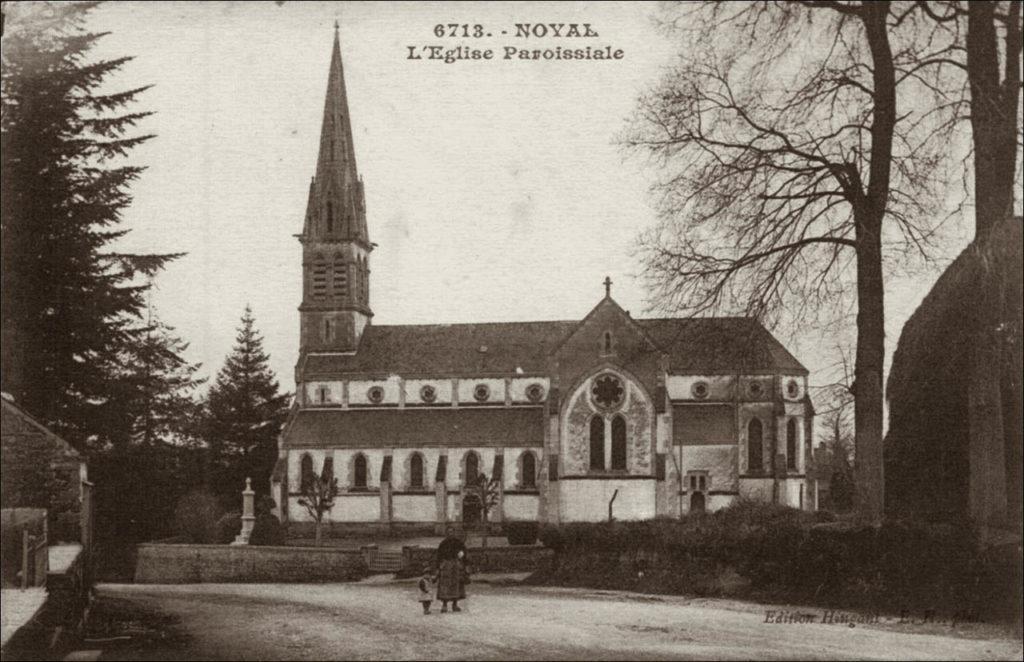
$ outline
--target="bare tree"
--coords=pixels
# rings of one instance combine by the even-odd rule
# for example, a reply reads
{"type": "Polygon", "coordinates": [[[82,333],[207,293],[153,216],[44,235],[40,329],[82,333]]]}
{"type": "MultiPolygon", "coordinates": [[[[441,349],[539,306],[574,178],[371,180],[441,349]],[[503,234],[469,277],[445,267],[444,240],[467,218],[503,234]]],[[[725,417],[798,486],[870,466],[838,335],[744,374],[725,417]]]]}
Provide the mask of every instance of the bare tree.
{"type": "Polygon", "coordinates": [[[315,523],[315,546],[320,547],[322,540],[322,525],[324,517],[333,507],[338,493],[338,481],[333,475],[332,467],[325,466],[320,475],[313,474],[304,478],[301,490],[302,495],[298,501],[307,511],[315,523]]]}
{"type": "MultiPolygon", "coordinates": [[[[488,479],[487,475],[479,472],[475,478],[470,481],[467,487],[467,492],[474,495],[479,498],[481,506],[481,521],[486,526],[489,514],[498,503],[500,496],[500,492],[499,487],[500,479],[496,477],[488,479]]],[[[482,541],[484,546],[486,546],[487,537],[485,529],[482,541]]]]}
{"type": "Polygon", "coordinates": [[[947,141],[933,132],[941,117],[921,103],[897,108],[897,88],[912,88],[917,94],[933,94],[937,69],[918,70],[928,39],[903,37],[901,19],[889,2],[805,2],[797,3],[734,3],[683,5],[672,26],[687,39],[679,64],[642,102],[626,143],[652,157],[668,174],[658,185],[662,223],[640,239],[647,273],[658,300],[667,307],[693,314],[735,309],[772,323],[800,318],[842,304],[844,294],[855,294],[857,338],[855,368],[855,434],[858,513],[870,521],[879,521],[883,511],[882,439],[883,423],[884,311],[883,252],[891,250],[902,259],[926,256],[933,237],[932,215],[947,141]]]}

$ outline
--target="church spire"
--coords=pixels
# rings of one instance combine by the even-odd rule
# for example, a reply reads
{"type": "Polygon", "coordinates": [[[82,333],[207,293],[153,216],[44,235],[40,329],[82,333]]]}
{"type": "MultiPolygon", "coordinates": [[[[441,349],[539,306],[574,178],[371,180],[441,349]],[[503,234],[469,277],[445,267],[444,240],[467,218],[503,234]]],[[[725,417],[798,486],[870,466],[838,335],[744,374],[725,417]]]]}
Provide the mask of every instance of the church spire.
{"type": "Polygon", "coordinates": [[[339,27],[336,21],[322,122],[318,158],[306,220],[304,236],[322,241],[356,241],[369,245],[365,214],[363,187],[357,170],[340,47],[339,27]]]}

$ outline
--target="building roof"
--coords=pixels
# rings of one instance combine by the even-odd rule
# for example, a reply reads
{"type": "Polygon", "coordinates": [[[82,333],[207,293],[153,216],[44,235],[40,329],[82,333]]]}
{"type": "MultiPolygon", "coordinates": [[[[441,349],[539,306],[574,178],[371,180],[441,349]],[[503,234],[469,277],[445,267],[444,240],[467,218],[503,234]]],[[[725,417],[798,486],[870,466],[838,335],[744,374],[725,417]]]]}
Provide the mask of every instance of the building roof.
{"type": "MultiPolygon", "coordinates": [[[[308,378],[349,373],[374,375],[409,374],[472,376],[487,374],[543,374],[547,372],[547,358],[577,326],[579,321],[414,325],[371,325],[366,328],[356,353],[312,355],[307,356],[303,373],[308,378]]],[[[806,369],[757,320],[735,317],[713,318],[668,318],[635,320],[669,358],[669,372],[680,374],[707,374],[733,371],[807,373],[806,369]]]]}
{"type": "Polygon", "coordinates": [[[45,438],[55,449],[59,451],[67,458],[75,460],[81,460],[81,454],[68,442],[50,430],[17,404],[5,392],[0,400],[0,433],[6,442],[16,443],[17,438],[29,436],[45,438]]]}
{"type": "Polygon", "coordinates": [[[391,447],[396,448],[464,446],[487,447],[509,447],[538,446],[543,444],[543,407],[471,408],[306,409],[298,411],[282,437],[289,448],[391,447]]]}

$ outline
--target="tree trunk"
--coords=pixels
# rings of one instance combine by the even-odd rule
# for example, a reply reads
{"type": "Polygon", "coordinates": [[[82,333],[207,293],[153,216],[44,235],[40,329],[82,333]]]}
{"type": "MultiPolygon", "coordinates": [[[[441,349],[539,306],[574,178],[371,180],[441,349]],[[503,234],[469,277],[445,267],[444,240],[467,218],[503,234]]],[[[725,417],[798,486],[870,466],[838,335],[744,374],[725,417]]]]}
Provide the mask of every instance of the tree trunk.
{"type": "Polygon", "coordinates": [[[853,202],[857,248],[857,344],[855,364],[855,444],[856,509],[860,518],[873,523],[881,522],[884,509],[884,484],[882,446],[883,434],[884,320],[884,292],[881,247],[881,232],[889,195],[893,136],[896,120],[896,87],[894,63],[886,25],[889,9],[888,1],[862,4],[861,15],[873,62],[873,111],[869,177],[865,196],[860,194],[861,184],[857,184],[853,202]]]}
{"type": "Polygon", "coordinates": [[[318,519],[315,526],[315,546],[320,548],[322,540],[322,521],[318,519]]]}
{"type": "Polygon", "coordinates": [[[1017,117],[1019,109],[1021,33],[1017,26],[1021,11],[1020,2],[1009,2],[1009,18],[1005,41],[1005,75],[1000,71],[999,40],[995,24],[996,3],[988,1],[968,2],[967,65],[971,96],[970,117],[972,127],[974,151],[976,223],[976,237],[983,237],[997,224],[1012,213],[1017,141],[1017,117]]]}

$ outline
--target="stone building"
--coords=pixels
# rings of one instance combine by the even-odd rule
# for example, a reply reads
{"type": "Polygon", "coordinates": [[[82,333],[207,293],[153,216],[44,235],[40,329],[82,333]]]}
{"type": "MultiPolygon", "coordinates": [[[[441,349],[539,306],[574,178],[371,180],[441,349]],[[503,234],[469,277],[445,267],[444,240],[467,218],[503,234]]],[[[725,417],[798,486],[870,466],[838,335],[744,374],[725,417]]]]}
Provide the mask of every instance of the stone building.
{"type": "Polygon", "coordinates": [[[440,325],[383,325],[372,323],[369,261],[374,246],[369,239],[363,184],[357,173],[339,43],[335,35],[316,172],[311,183],[302,233],[303,297],[300,307],[301,343],[296,369],[297,399],[281,435],[271,489],[283,519],[294,524],[310,520],[299,500],[304,482],[328,465],[342,491],[329,515],[334,526],[443,529],[452,523],[473,523],[481,518],[479,497],[466,490],[468,479],[481,473],[498,479],[498,502],[487,520],[584,521],[651,518],[720,508],[741,496],[813,509],[804,469],[810,454],[813,411],[807,396],[807,370],[756,321],[744,318],[634,318],[612,299],[610,280],[590,313],[581,320],[440,325]]]}

